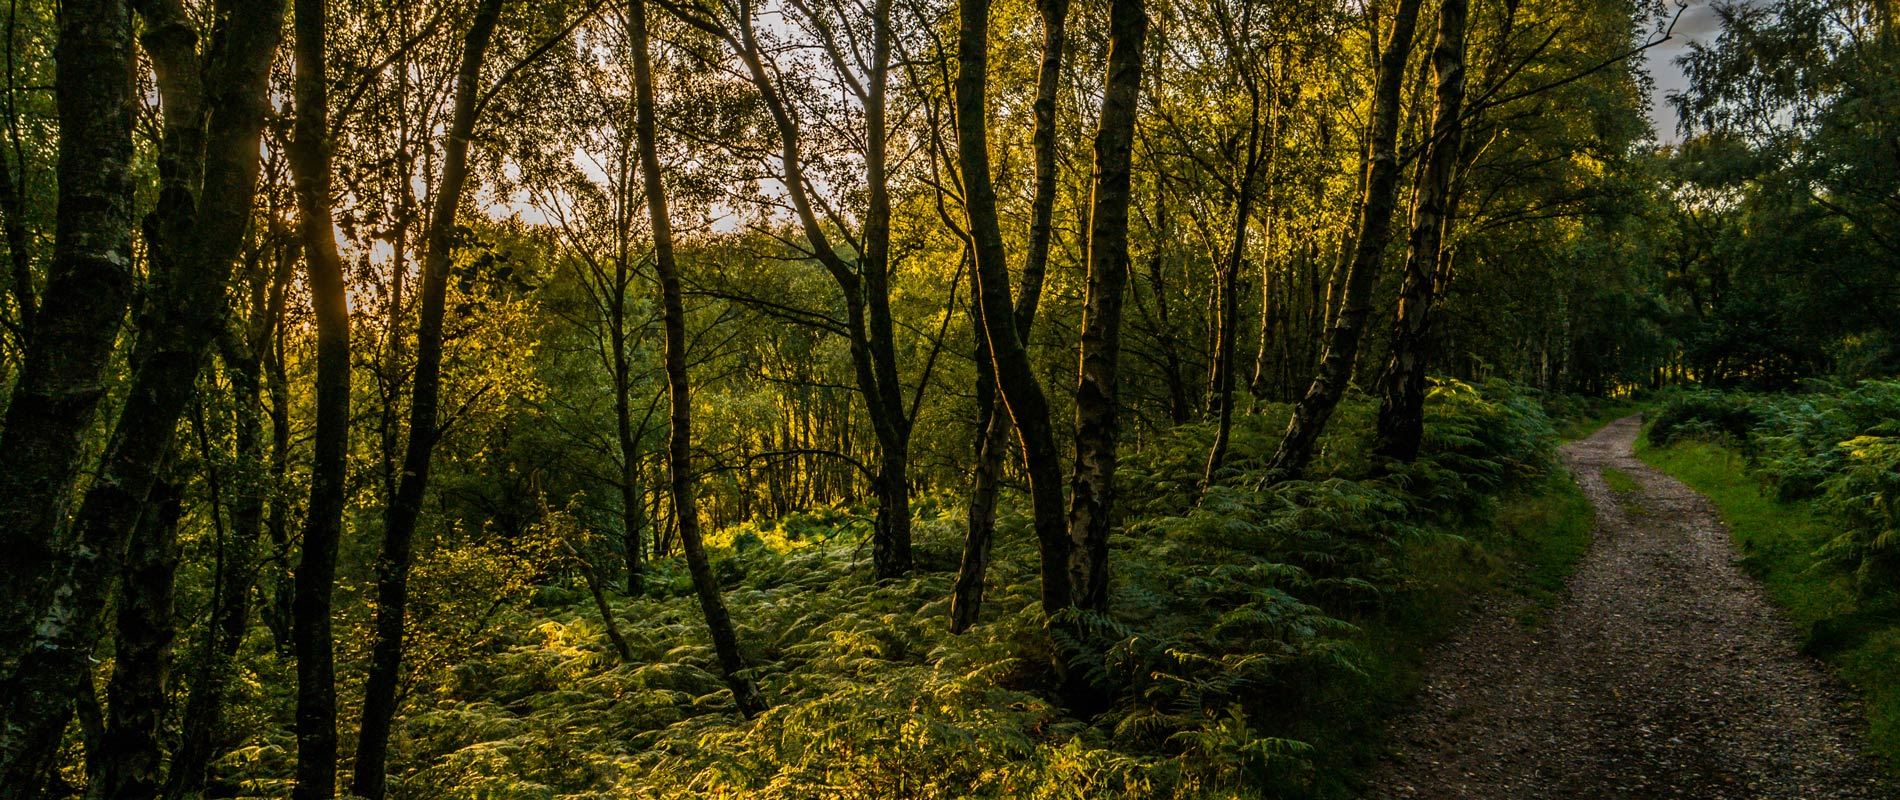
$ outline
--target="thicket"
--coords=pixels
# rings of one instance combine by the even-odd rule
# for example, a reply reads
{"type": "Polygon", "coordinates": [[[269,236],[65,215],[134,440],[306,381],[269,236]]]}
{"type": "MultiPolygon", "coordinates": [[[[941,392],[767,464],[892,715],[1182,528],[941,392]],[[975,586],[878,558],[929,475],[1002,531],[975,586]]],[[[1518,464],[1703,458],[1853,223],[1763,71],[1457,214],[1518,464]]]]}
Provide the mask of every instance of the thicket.
{"type": "MultiPolygon", "coordinates": [[[[869,521],[848,508],[732,527],[713,537],[716,565],[757,678],[777,703],[750,723],[734,714],[684,572],[656,562],[643,596],[610,598],[611,634],[568,547],[587,547],[585,526],[556,509],[536,539],[509,552],[456,548],[418,570],[421,614],[458,621],[458,636],[417,643],[419,667],[394,739],[391,796],[410,798],[750,797],[1345,797],[1342,768],[1361,755],[1378,699],[1395,691],[1388,642],[1367,635],[1435,585],[1417,553],[1453,551],[1458,565],[1480,563],[1499,498],[1539,488],[1552,469],[1555,432],[1536,399],[1507,385],[1441,382],[1431,390],[1425,452],[1416,464],[1387,471],[1363,457],[1376,405],[1357,397],[1344,407],[1312,479],[1263,485],[1258,478],[1285,423],[1283,407],[1235,419],[1230,465],[1198,504],[1195,489],[1212,425],[1187,425],[1128,458],[1126,528],[1115,538],[1114,615],[1076,618],[1094,656],[1076,666],[1115,698],[1111,707],[1084,720],[1053,704],[1049,628],[1035,597],[1036,556],[1024,509],[1006,505],[997,546],[992,613],[968,634],[951,635],[944,624],[963,523],[958,502],[919,502],[916,574],[879,583],[862,567],[869,521]]],[[[288,667],[258,634],[247,652],[241,738],[260,743],[234,752],[215,770],[233,795],[281,795],[290,779],[288,667]]]]}

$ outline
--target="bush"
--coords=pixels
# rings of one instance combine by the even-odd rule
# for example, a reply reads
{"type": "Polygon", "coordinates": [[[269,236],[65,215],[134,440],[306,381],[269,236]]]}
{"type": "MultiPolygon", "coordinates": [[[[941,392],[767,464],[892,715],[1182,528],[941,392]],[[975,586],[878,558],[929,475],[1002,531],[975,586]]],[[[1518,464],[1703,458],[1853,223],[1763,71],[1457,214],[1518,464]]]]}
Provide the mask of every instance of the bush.
{"type": "Polygon", "coordinates": [[[1751,400],[1743,395],[1711,391],[1695,391],[1678,395],[1670,399],[1656,416],[1649,433],[1650,440],[1660,447],[1682,438],[1692,438],[1712,440],[1726,440],[1747,448],[1750,432],[1762,419],[1751,400]]]}
{"type": "Polygon", "coordinates": [[[1823,505],[1850,524],[1822,552],[1823,556],[1836,563],[1850,566],[1863,593],[1894,587],[1900,575],[1900,437],[1865,435],[1840,443],[1839,448],[1846,454],[1843,468],[1823,482],[1826,492],[1823,505]]]}

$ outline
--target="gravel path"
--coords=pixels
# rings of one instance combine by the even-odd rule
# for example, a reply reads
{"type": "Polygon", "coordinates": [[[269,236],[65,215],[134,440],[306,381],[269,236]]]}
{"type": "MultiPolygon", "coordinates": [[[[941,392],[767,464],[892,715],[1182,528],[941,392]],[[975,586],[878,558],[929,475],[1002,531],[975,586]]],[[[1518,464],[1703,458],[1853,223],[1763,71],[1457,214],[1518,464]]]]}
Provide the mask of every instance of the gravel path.
{"type": "Polygon", "coordinates": [[[1597,511],[1595,541],[1570,580],[1567,593],[1539,630],[1519,626],[1503,605],[1478,610],[1463,631],[1436,648],[1415,708],[1392,724],[1392,752],[1375,771],[1367,797],[1502,800],[1550,798],[1691,798],[1703,800],[1778,798],[1891,798],[1899,796],[1882,784],[1872,763],[1860,754],[1861,719],[1847,692],[1814,661],[1798,653],[1788,624],[1738,566],[1726,532],[1706,500],[1679,482],[1636,461],[1631,450],[1640,422],[1631,416],[1563,449],[1563,457],[1597,511]],[[1642,491],[1618,494],[1605,483],[1603,467],[1615,467],[1636,480],[1642,491]]]}

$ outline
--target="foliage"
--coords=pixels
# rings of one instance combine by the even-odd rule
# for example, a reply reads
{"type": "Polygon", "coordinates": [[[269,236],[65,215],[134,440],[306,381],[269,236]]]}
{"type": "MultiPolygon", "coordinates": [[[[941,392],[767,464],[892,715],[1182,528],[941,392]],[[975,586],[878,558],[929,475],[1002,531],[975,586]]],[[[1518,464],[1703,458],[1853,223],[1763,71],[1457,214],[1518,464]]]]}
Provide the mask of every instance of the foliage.
{"type": "MultiPolygon", "coordinates": [[[[750,725],[733,716],[684,575],[659,561],[647,596],[610,600],[634,654],[619,662],[590,603],[559,574],[549,575],[528,604],[506,591],[482,591],[502,604],[454,659],[425,659],[396,740],[395,797],[1279,797],[1343,791],[1338,772],[1360,745],[1342,730],[1367,722],[1364,716],[1331,717],[1319,698],[1390,694],[1394,641],[1416,641],[1393,623],[1395,610],[1443,591],[1450,572],[1483,562],[1491,572],[1463,592],[1511,574],[1498,560],[1426,558],[1450,546],[1470,551],[1478,541],[1448,532],[1487,530],[1469,518],[1503,492],[1537,486],[1550,465],[1551,431],[1535,401],[1510,388],[1445,382],[1433,394],[1425,468],[1385,478],[1326,478],[1261,487],[1242,471],[1190,507],[1131,518],[1116,542],[1115,616],[1078,615],[1047,623],[1033,603],[1034,554],[1021,516],[1006,512],[986,623],[959,637],[944,630],[950,574],[926,569],[901,582],[873,583],[860,564],[863,522],[835,511],[739,525],[715,535],[727,596],[775,707],[750,725]],[[1087,638],[1096,657],[1071,665],[1114,693],[1113,707],[1091,719],[1076,719],[1048,700],[1050,630],[1087,638]]],[[[284,763],[248,749],[226,759],[221,768],[238,784],[275,787],[284,763]]],[[[961,533],[961,517],[947,514],[919,518],[920,550],[949,550],[961,533]]],[[[1193,470],[1192,459],[1169,444],[1131,454],[1131,466],[1153,474],[1193,470]]],[[[421,569],[423,594],[435,597],[463,569],[449,563],[421,569]]],[[[551,512],[548,546],[587,535],[566,512],[551,512]]],[[[1542,520],[1508,528],[1511,542],[1544,542],[1542,520]]]]}
{"type": "Polygon", "coordinates": [[[1725,437],[1738,444],[1746,442],[1753,427],[1761,420],[1752,402],[1744,396],[1707,390],[1681,392],[1669,398],[1655,416],[1648,430],[1649,439],[1659,445],[1666,445],[1683,438],[1717,439],[1725,437]]]}
{"type": "MultiPolygon", "coordinates": [[[[903,581],[873,583],[863,566],[864,520],[844,510],[822,510],[733,526],[714,534],[716,566],[758,676],[776,703],[750,724],[734,716],[685,573],[670,559],[654,562],[646,595],[608,599],[634,657],[620,661],[574,567],[573,553],[598,552],[598,535],[576,506],[542,510],[544,521],[505,541],[468,532],[417,565],[415,674],[393,744],[392,798],[817,797],[1334,797],[1351,793],[1344,776],[1367,751],[1361,728],[1404,692],[1421,644],[1443,628],[1446,599],[1563,569],[1571,555],[1543,551],[1588,530],[1538,513],[1490,517],[1500,495],[1544,490],[1554,437],[1536,402],[1509,386],[1442,382],[1432,396],[1424,467],[1380,478],[1332,475],[1263,487],[1243,469],[1195,503],[1131,516],[1115,544],[1114,614],[1044,619],[1034,600],[1035,555],[1021,510],[1006,506],[984,623],[958,637],[944,626],[951,573],[926,567],[903,581]],[[1051,701],[1050,633],[1088,638],[1087,659],[1070,665],[1113,693],[1112,707],[1090,719],[1076,718],[1051,701]]],[[[267,646],[245,651],[245,708],[231,734],[257,744],[232,750],[216,767],[218,784],[243,797],[283,792],[293,744],[280,733],[289,702],[286,670],[267,646]]],[[[1130,454],[1130,469],[1153,475],[1193,472],[1199,438],[1188,435],[1130,454]]],[[[919,502],[920,564],[945,561],[923,554],[955,551],[963,519],[919,502]]]]}

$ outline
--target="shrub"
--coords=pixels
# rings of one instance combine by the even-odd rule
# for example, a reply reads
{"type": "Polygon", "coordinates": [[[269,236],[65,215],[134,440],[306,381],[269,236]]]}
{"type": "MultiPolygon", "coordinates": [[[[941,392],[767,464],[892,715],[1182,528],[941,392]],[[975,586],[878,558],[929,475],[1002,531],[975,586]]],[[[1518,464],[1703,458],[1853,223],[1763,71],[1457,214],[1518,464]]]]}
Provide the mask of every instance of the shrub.
{"type": "Polygon", "coordinates": [[[1741,395],[1711,391],[1695,391],[1677,395],[1670,399],[1656,416],[1649,433],[1651,441],[1661,447],[1682,438],[1692,438],[1716,440],[1725,439],[1746,447],[1751,429],[1762,420],[1752,401],[1741,395]]]}
{"type": "Polygon", "coordinates": [[[1843,468],[1822,482],[1826,492],[1823,505],[1850,524],[1822,552],[1828,559],[1853,568],[1857,586],[1865,593],[1894,586],[1896,578],[1900,578],[1900,436],[1864,435],[1840,443],[1839,448],[1845,455],[1843,468]]]}

